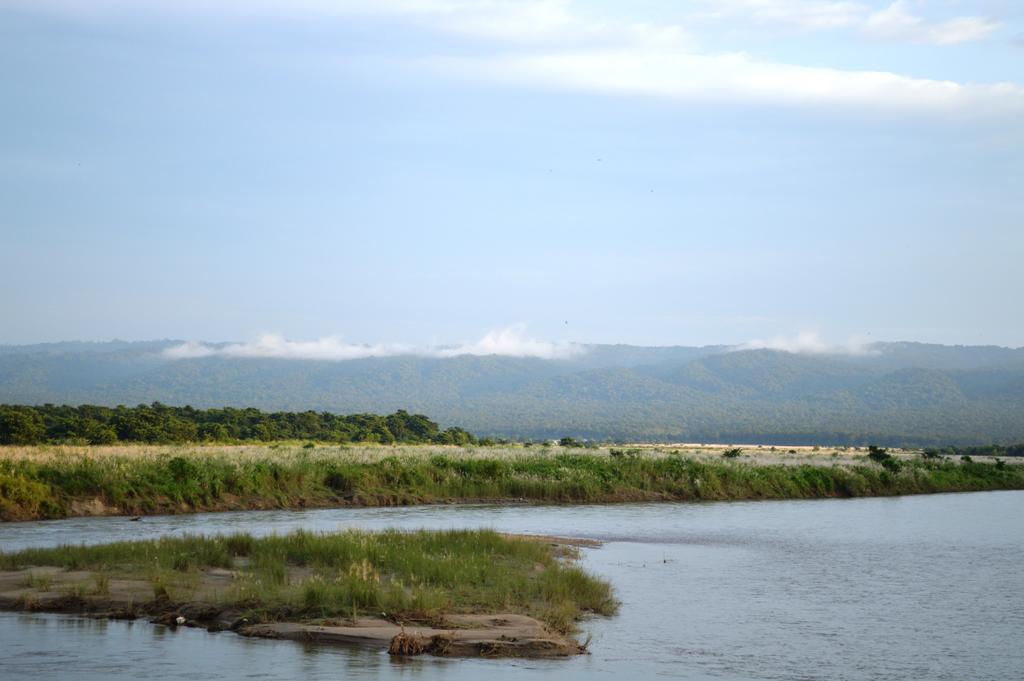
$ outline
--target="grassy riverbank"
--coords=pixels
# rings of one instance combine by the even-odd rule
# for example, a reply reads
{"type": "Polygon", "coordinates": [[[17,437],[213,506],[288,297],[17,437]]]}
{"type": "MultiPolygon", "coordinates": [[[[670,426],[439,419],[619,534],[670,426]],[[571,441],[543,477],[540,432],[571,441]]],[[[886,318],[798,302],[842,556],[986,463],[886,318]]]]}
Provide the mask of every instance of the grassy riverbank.
{"type": "Polygon", "coordinates": [[[0,520],[21,520],[93,514],[149,514],[214,510],[354,505],[372,506],[459,501],[525,501],[545,503],[597,503],[654,500],[713,500],[851,497],[1024,488],[1024,465],[901,456],[884,466],[856,453],[794,456],[743,452],[731,459],[716,453],[670,449],[592,450],[553,448],[355,447],[269,446],[250,447],[119,447],[95,448],[25,447],[0,449],[0,520]]]}

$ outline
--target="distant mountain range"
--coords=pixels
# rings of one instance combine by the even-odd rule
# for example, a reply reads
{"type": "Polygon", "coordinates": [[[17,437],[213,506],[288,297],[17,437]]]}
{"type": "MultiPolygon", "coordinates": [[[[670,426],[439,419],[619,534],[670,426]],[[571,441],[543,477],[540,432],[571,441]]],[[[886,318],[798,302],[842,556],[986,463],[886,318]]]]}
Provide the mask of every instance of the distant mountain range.
{"type": "Polygon", "coordinates": [[[164,354],[181,341],[115,342],[102,343],[70,342],[21,346],[0,346],[0,403],[132,404],[154,402],[201,407],[254,406],[262,409],[389,413],[398,409],[423,413],[445,425],[460,425],[480,435],[528,438],[571,436],[600,439],[783,444],[981,444],[1024,441],[1024,350],[987,346],[949,346],[915,343],[875,343],[857,354],[798,354],[769,350],[740,350],[724,346],[690,347],[645,347],[622,345],[590,345],[566,359],[464,355],[452,357],[393,356],[335,361],[211,356],[175,359],[164,354]]]}

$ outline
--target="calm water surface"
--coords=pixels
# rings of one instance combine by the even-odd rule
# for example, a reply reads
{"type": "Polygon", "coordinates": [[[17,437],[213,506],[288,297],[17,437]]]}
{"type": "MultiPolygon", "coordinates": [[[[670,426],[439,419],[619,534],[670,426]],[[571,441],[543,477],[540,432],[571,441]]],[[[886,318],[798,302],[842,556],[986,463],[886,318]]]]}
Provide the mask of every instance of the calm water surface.
{"type": "Polygon", "coordinates": [[[374,651],[256,640],[189,629],[170,630],[143,622],[108,622],[56,615],[0,614],[0,678],[21,679],[396,679],[427,680],[649,678],[726,679],[1024,679],[1024,491],[876,499],[561,507],[433,507],[257,512],[147,518],[137,524],[117,517],[0,525],[0,549],[97,542],[189,532],[284,532],[293,529],[489,527],[512,532],[563,534],[604,539],[604,547],[585,551],[585,567],[611,580],[623,605],[617,617],[587,621],[583,629],[593,635],[592,654],[565,661],[497,661],[420,658],[400,663],[374,651]]]}

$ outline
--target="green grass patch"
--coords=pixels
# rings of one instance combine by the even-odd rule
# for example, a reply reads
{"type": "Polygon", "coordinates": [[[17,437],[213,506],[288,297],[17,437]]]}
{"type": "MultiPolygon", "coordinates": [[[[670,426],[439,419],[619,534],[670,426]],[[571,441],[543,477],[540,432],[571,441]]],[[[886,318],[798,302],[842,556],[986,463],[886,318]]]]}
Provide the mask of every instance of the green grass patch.
{"type": "Polygon", "coordinates": [[[153,585],[154,598],[214,600],[221,606],[240,609],[263,621],[381,616],[400,621],[420,620],[455,613],[520,613],[537,617],[559,631],[570,631],[584,613],[612,614],[617,607],[608,584],[585,573],[548,542],[505,536],[489,530],[415,531],[390,530],[379,532],[351,531],[327,534],[298,531],[286,535],[255,538],[250,535],[189,536],[89,546],[65,546],[0,554],[0,568],[8,570],[45,566],[95,571],[95,579],[80,587],[84,593],[106,593],[112,572],[123,578],[146,579],[153,585]],[[202,572],[211,568],[230,568],[236,574],[229,589],[204,588],[202,572]]]}

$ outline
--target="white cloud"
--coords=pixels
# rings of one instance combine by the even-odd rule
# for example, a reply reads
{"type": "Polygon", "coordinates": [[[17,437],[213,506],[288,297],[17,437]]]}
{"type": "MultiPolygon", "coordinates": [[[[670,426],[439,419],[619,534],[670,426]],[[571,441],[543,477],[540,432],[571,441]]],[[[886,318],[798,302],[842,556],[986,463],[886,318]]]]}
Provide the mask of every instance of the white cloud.
{"type": "Polygon", "coordinates": [[[161,354],[168,359],[187,359],[207,357],[218,353],[218,349],[212,346],[197,342],[189,341],[179,345],[164,349],[161,354]]]}
{"type": "Polygon", "coordinates": [[[795,337],[777,336],[771,339],[757,339],[746,342],[734,347],[733,351],[765,349],[781,351],[798,354],[830,354],[861,355],[876,354],[869,342],[862,338],[855,337],[842,344],[829,344],[815,332],[806,331],[798,333],[795,337]]]}
{"type": "Polygon", "coordinates": [[[952,45],[981,39],[1001,26],[1001,22],[989,18],[976,16],[962,16],[943,21],[931,21],[912,13],[906,0],[895,0],[883,9],[876,9],[864,2],[849,0],[699,0],[708,8],[693,14],[695,19],[705,21],[744,21],[755,26],[778,26],[784,29],[807,32],[840,29],[854,29],[874,39],[942,45],[952,45]]]}
{"type": "Polygon", "coordinates": [[[864,32],[869,36],[882,39],[929,43],[937,45],[952,45],[979,40],[1000,27],[1000,22],[982,17],[971,16],[959,17],[940,22],[928,22],[923,18],[911,13],[905,0],[895,0],[891,5],[868,16],[863,25],[864,32]]]}
{"type": "MultiPolygon", "coordinates": [[[[607,94],[658,96],[701,101],[729,101],[804,106],[854,107],[887,112],[997,114],[1024,112],[1024,88],[1009,83],[981,84],[914,78],[890,72],[812,67],[763,59],[741,52],[710,53],[699,49],[691,31],[680,25],[597,20],[584,13],[581,4],[563,0],[435,0],[421,3],[408,0],[380,0],[374,3],[340,3],[363,11],[413,15],[436,30],[453,32],[504,45],[503,49],[465,56],[424,58],[420,62],[453,73],[490,81],[501,80],[607,94]]],[[[949,44],[979,37],[999,23],[970,16],[935,24],[903,12],[915,27],[882,35],[882,22],[867,4],[846,0],[713,0],[709,13],[724,19],[740,14],[757,23],[786,25],[804,30],[847,28],[865,31],[872,20],[872,37],[949,44]]],[[[898,0],[888,10],[900,11],[902,0],[898,0]]]]}
{"type": "Polygon", "coordinates": [[[697,20],[729,20],[744,19],[757,25],[777,25],[801,31],[811,31],[852,27],[859,24],[870,10],[862,2],[822,0],[699,0],[708,7],[694,15],[697,20]]]}
{"type": "MultiPolygon", "coordinates": [[[[682,16],[682,24],[633,22],[598,12],[592,5],[568,0],[204,0],[146,3],[150,11],[250,13],[259,12],[351,17],[378,17],[412,23],[420,28],[476,41],[476,50],[457,49],[458,56],[439,54],[408,57],[410,63],[477,78],[611,94],[659,96],[702,101],[731,101],[804,106],[827,106],[920,113],[954,113],[975,116],[1024,113],[1024,88],[1011,83],[983,84],[916,78],[885,71],[815,67],[769,60],[738,51],[713,53],[699,48],[692,29],[710,22],[728,26],[781,26],[808,31],[845,29],[879,39],[950,45],[981,38],[999,26],[998,22],[980,17],[967,16],[936,22],[911,14],[904,0],[896,0],[882,10],[854,0],[700,0],[698,9],[682,16]]],[[[122,0],[97,0],[87,6],[128,12],[139,5],[122,0]]],[[[48,7],[82,12],[84,6],[67,0],[33,0],[48,7]]]]}
{"type": "Polygon", "coordinates": [[[431,351],[438,356],[449,357],[464,355],[495,355],[552,359],[567,359],[584,352],[584,347],[576,343],[540,341],[525,336],[525,325],[516,325],[502,330],[491,331],[475,343],[464,344],[451,348],[440,349],[431,351]]]}
{"type": "Polygon", "coordinates": [[[851,106],[873,110],[924,113],[1005,113],[1024,112],[1024,89],[1013,84],[979,85],[913,78],[882,71],[856,71],[802,66],[762,60],[743,53],[702,54],[665,50],[624,50],[557,53],[446,59],[438,60],[438,66],[461,74],[543,84],[553,87],[626,95],[648,95],[690,100],[719,100],[790,105],[851,106]]]}
{"type": "Polygon", "coordinates": [[[403,355],[446,358],[468,355],[484,356],[493,355],[547,359],[568,359],[585,351],[584,346],[575,343],[542,341],[525,336],[525,325],[516,325],[508,328],[489,332],[477,341],[446,347],[420,347],[404,344],[350,344],[337,337],[327,337],[311,341],[292,341],[275,334],[266,334],[251,342],[214,345],[190,341],[165,349],[162,355],[169,359],[191,359],[215,356],[234,358],[263,358],[338,361],[379,357],[390,357],[403,355]]]}
{"type": "Polygon", "coordinates": [[[164,350],[164,356],[173,359],[180,359],[219,356],[239,358],[270,358],[326,360],[343,360],[413,354],[414,347],[395,344],[384,344],[372,345],[347,343],[337,337],[327,337],[311,341],[292,341],[275,334],[264,334],[254,341],[247,343],[234,343],[222,345],[210,345],[194,342],[188,342],[164,350]]]}
{"type": "MultiPolygon", "coordinates": [[[[334,16],[381,16],[414,21],[435,29],[481,38],[521,44],[552,42],[569,45],[582,39],[660,41],[689,35],[678,25],[591,18],[587,3],[570,0],[173,0],[160,0],[144,3],[128,0],[8,0],[12,4],[81,16],[92,13],[123,14],[132,12],[147,14],[158,12],[220,13],[229,15],[276,14],[334,16]]],[[[803,31],[842,29],[860,29],[877,38],[923,42],[945,45],[980,39],[1000,26],[1000,22],[985,17],[964,16],[934,23],[911,13],[905,0],[896,0],[880,11],[859,0],[694,0],[698,8],[683,14],[683,22],[696,25],[727,21],[733,28],[739,21],[756,26],[776,26],[803,31]]]]}

